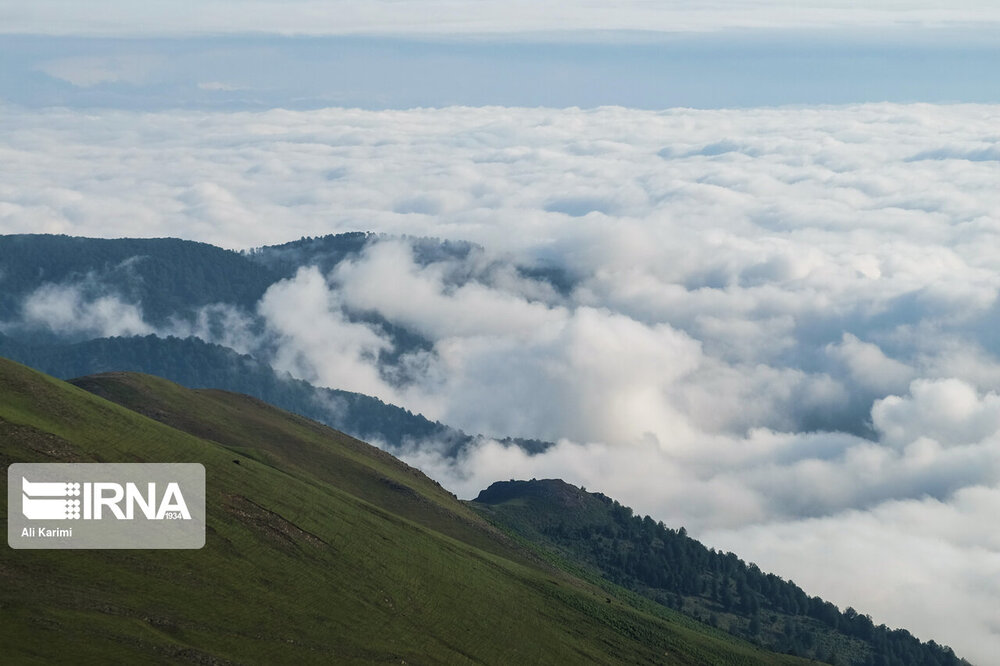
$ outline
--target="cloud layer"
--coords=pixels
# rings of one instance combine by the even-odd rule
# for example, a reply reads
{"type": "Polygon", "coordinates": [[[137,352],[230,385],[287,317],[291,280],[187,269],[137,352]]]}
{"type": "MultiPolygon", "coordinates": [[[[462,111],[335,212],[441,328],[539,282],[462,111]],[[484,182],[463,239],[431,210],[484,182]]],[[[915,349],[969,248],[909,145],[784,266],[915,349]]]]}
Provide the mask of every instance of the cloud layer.
{"type": "MultiPolygon", "coordinates": [[[[1000,546],[990,528],[1000,493],[1000,342],[997,336],[1000,223],[998,106],[865,105],[732,111],[467,108],[374,112],[340,109],[252,114],[0,111],[0,121],[12,129],[0,141],[0,230],[104,236],[179,236],[237,248],[353,229],[473,240],[486,250],[427,262],[404,239],[378,242],[327,274],[310,267],[273,286],[257,306],[258,328],[221,306],[203,317],[226,316],[241,348],[267,354],[278,367],[320,384],[370,393],[469,431],[560,440],[556,448],[535,457],[490,441],[454,461],[425,450],[408,458],[465,497],[498,478],[558,476],[600,491],[795,580],[807,590],[952,646],[984,664],[1000,651],[1000,591],[989,583],[1000,569],[1000,546]],[[377,360],[395,344],[379,329],[352,315],[370,312],[425,337],[431,347],[403,351],[387,370],[377,360]]],[[[24,311],[36,323],[83,333],[146,332],[139,304],[100,300],[66,287],[35,292],[24,311]]],[[[213,338],[213,326],[195,321],[190,331],[213,338]]]]}

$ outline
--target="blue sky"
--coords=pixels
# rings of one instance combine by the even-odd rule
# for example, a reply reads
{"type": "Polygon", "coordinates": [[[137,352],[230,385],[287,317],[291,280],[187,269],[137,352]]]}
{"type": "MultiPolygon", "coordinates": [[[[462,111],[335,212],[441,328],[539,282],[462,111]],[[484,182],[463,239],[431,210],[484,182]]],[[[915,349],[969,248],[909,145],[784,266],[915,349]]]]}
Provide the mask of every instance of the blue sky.
{"type": "Polygon", "coordinates": [[[372,109],[462,105],[585,107],[613,105],[651,109],[678,107],[708,108],[867,102],[1000,102],[1000,83],[995,66],[1000,60],[1000,40],[988,29],[937,29],[922,31],[898,28],[837,30],[732,30],[704,33],[590,33],[526,38],[508,34],[474,38],[390,36],[285,37],[270,35],[229,35],[210,37],[70,37],[27,35],[0,35],[0,100],[23,106],[107,107],[150,110],[175,108],[234,109],[356,107],[372,109]]]}

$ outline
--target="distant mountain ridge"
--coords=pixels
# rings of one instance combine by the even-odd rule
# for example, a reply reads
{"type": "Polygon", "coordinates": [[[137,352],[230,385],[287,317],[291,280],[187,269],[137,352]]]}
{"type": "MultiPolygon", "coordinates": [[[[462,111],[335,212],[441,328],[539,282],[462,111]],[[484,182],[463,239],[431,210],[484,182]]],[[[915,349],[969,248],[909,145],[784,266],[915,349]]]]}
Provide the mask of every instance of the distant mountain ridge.
{"type": "Polygon", "coordinates": [[[43,284],[76,285],[93,295],[111,293],[131,303],[141,303],[144,317],[153,326],[163,326],[173,316],[186,314],[198,307],[218,303],[227,303],[244,308],[252,308],[269,286],[279,279],[278,274],[238,253],[203,243],[172,238],[143,239],[139,238],[106,239],[37,234],[0,235],[0,321],[12,322],[18,319],[23,298],[43,284]]]}
{"type": "Polygon", "coordinates": [[[407,241],[412,248],[415,262],[422,266],[435,262],[465,259],[473,251],[482,251],[482,247],[468,241],[452,241],[433,238],[400,236],[395,237],[384,234],[357,231],[314,237],[304,237],[296,241],[250,249],[239,253],[255,263],[282,277],[291,277],[301,266],[315,266],[326,275],[343,261],[357,257],[370,245],[379,240],[398,238],[407,241]]]}

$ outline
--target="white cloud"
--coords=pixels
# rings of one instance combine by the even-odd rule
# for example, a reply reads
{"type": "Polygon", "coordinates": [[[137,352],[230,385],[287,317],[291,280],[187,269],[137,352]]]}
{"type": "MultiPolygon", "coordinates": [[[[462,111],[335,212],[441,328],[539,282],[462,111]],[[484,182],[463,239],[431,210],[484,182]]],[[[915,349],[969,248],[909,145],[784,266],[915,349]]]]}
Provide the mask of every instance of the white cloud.
{"type": "Polygon", "coordinates": [[[380,351],[391,345],[369,326],[346,321],[318,269],[303,268],[292,278],[272,285],[261,300],[257,310],[276,337],[277,350],[272,361],[275,368],[316,384],[371,394],[385,394],[386,385],[379,377],[374,361],[380,351]]]}
{"type": "Polygon", "coordinates": [[[213,91],[227,92],[245,90],[245,88],[235,84],[216,81],[204,81],[198,83],[197,87],[202,90],[213,91]]]}
{"type": "Polygon", "coordinates": [[[104,83],[142,84],[148,81],[150,76],[163,62],[162,57],[131,54],[127,57],[109,56],[79,56],[49,60],[40,63],[36,68],[48,75],[82,88],[88,88],[104,83]]]}
{"type": "Polygon", "coordinates": [[[23,304],[21,321],[28,326],[70,336],[85,335],[96,337],[140,335],[150,334],[154,331],[143,319],[141,310],[135,305],[125,302],[113,294],[90,296],[74,285],[62,285],[49,283],[41,286],[26,296],[23,304]]]}
{"type": "Polygon", "coordinates": [[[242,354],[258,352],[263,343],[260,333],[254,330],[254,321],[251,314],[225,303],[216,303],[200,307],[189,317],[171,317],[169,323],[156,332],[160,336],[197,337],[203,340],[229,347],[242,354]]]}
{"type": "Polygon", "coordinates": [[[434,339],[488,335],[494,336],[531,334],[537,330],[557,323],[566,315],[558,308],[551,308],[541,303],[527,301],[519,295],[493,289],[477,282],[469,282],[453,289],[445,289],[446,267],[438,262],[420,270],[415,264],[409,245],[403,242],[382,242],[371,247],[360,260],[341,263],[333,276],[347,304],[360,310],[375,310],[387,317],[434,339]]]}
{"type": "Polygon", "coordinates": [[[826,353],[843,363],[852,377],[860,386],[881,394],[896,392],[905,388],[914,375],[914,370],[907,365],[886,356],[878,346],[870,343],[863,342],[850,333],[845,333],[840,343],[827,345],[826,353]]]}
{"type": "Polygon", "coordinates": [[[956,379],[934,381],[918,380],[911,385],[911,398],[890,396],[876,402],[872,411],[873,423],[888,444],[903,445],[922,437],[932,438],[939,443],[950,445],[974,443],[996,434],[1000,427],[1000,396],[991,392],[980,399],[973,386],[956,379]]]}

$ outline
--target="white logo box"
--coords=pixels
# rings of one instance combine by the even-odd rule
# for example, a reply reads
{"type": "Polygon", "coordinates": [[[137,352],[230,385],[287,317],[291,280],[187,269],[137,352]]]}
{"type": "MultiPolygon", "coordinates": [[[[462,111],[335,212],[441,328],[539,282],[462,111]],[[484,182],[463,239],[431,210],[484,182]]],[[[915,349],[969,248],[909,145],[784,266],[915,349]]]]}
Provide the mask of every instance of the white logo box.
{"type": "Polygon", "coordinates": [[[20,549],[195,549],[203,547],[205,540],[205,468],[200,463],[13,463],[8,468],[8,542],[10,547],[20,549]]]}

